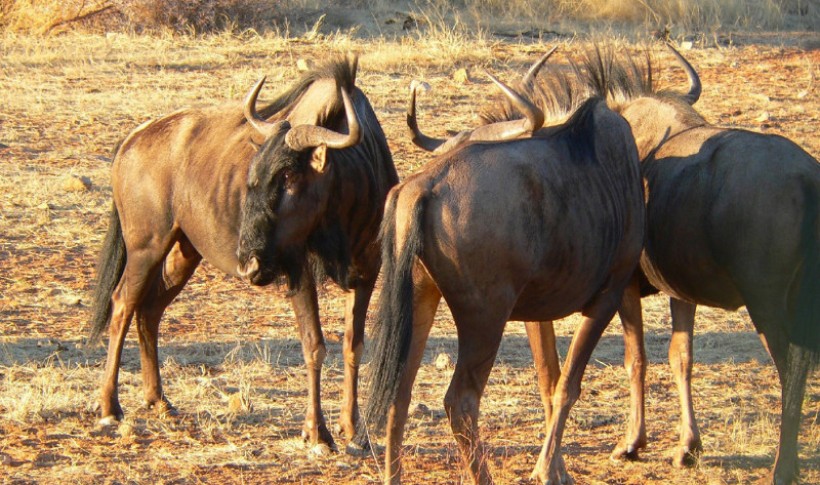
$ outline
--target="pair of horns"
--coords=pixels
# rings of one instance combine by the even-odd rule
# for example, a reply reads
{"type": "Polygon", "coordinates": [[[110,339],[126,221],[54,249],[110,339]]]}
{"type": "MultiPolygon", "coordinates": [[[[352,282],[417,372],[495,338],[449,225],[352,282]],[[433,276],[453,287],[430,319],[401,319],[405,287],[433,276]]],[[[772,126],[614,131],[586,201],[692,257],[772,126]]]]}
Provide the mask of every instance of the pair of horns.
{"type": "MultiPolygon", "coordinates": [[[[361,139],[361,128],[349,95],[346,90],[340,88],[342,100],[345,108],[349,134],[339,133],[324,127],[313,125],[301,125],[293,128],[285,135],[285,142],[290,148],[296,151],[302,151],[323,145],[332,149],[345,149],[358,143],[361,139]]],[[[267,77],[262,77],[245,97],[244,106],[244,114],[249,124],[267,139],[289,125],[287,119],[276,122],[269,122],[260,117],[256,111],[256,100],[267,77]]]]}
{"type": "MultiPolygon", "coordinates": [[[[416,96],[422,89],[429,90],[429,84],[413,80],[410,86],[410,96],[407,115],[407,122],[412,142],[424,150],[436,153],[443,153],[462,143],[469,141],[502,141],[515,139],[526,134],[531,134],[542,127],[545,119],[543,111],[517,92],[486,71],[487,76],[498,86],[516,109],[524,115],[524,119],[498,122],[482,126],[470,131],[464,131],[448,139],[439,139],[427,136],[419,130],[416,117],[416,96]]],[[[532,81],[548,59],[558,47],[554,47],[531,66],[531,67],[522,79],[522,84],[526,85],[532,81]]]]}

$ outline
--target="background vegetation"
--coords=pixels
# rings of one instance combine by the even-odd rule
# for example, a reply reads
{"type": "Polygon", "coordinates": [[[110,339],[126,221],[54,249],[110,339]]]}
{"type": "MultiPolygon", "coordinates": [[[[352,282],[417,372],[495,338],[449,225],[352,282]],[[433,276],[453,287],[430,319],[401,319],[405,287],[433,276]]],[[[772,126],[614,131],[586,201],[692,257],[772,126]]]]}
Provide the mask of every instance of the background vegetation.
{"type": "Polygon", "coordinates": [[[569,22],[581,22],[600,25],[627,24],[648,26],[663,32],[674,30],[708,32],[737,29],[817,29],[820,24],[819,0],[455,0],[330,0],[206,0],[195,2],[180,0],[65,0],[57,2],[46,0],[7,0],[0,4],[0,27],[9,31],[52,34],[67,30],[116,31],[130,31],[137,32],[170,30],[176,32],[200,33],[217,31],[254,29],[260,31],[289,29],[292,16],[321,8],[361,9],[369,11],[397,10],[416,13],[421,21],[442,20],[460,23],[474,31],[491,28],[499,22],[527,24],[532,30],[569,22]]]}

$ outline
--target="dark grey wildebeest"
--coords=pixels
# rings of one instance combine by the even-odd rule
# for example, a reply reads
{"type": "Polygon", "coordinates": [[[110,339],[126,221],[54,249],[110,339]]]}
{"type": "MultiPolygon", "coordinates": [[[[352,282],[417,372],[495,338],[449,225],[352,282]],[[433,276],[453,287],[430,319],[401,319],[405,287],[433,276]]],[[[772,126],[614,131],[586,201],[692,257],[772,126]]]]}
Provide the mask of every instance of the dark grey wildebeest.
{"type": "MultiPolygon", "coordinates": [[[[585,317],[574,338],[551,406],[545,403],[547,434],[533,476],[554,483],[568,479],[559,449],[568,413],[579,395],[582,375],[594,346],[620,304],[622,294],[637,265],[643,241],[644,204],[636,149],[625,120],[607,108],[603,100],[591,99],[579,107],[564,125],[543,129],[544,114],[510,88],[499,84],[516,107],[527,114],[523,120],[498,121],[462,135],[420,172],[413,175],[390,192],[382,225],[383,287],[379,302],[372,353],[370,393],[363,424],[387,427],[384,483],[400,482],[400,450],[412,388],[435,312],[443,295],[452,313],[458,333],[458,358],[444,405],[466,469],[476,483],[491,483],[478,430],[479,403],[508,320],[535,322],[559,318],[581,310],[585,317]]],[[[432,141],[427,149],[447,147],[444,141],[432,141]]],[[[538,334],[540,324],[526,327],[538,334]]]]}
{"type": "Polygon", "coordinates": [[[357,59],[331,61],[305,75],[271,103],[256,111],[256,99],[264,80],[253,88],[244,102],[199,109],[185,109],[139,126],[119,146],[114,157],[112,182],[114,206],[99,265],[91,337],[94,342],[110,322],[109,347],[100,401],[102,423],[111,423],[123,417],[116,386],[124,337],[133,318],[137,322],[145,401],[163,413],[173,410],[162,391],[157,360],[158,327],[162,312],[184,286],[203,257],[226,273],[237,275],[258,286],[277,281],[287,282],[307,368],[308,402],[302,436],[310,443],[335,446],[320,407],[320,372],[326,352],[319,321],[316,283],[326,275],[348,291],[343,345],[345,368],[344,401],[339,421],[344,432],[351,437],[358,419],[357,378],[362,349],[366,311],[380,265],[380,249],[376,239],[387,192],[399,180],[382,130],[366,97],[355,85],[357,59]]]}
{"type": "MultiPolygon", "coordinates": [[[[577,103],[579,94],[607,97],[609,106],[629,121],[637,145],[647,194],[647,239],[640,266],[642,274],[626,292],[620,316],[629,328],[642,329],[640,296],[649,287],[639,288],[641,279],[670,296],[673,331],[668,356],[680,393],[681,421],[680,446],[673,461],[678,465],[688,464],[703,450],[691,396],[692,342],[695,308],[699,304],[729,309],[745,306],[778,371],[782,392],[782,416],[780,440],[773,470],[763,481],[779,485],[798,482],[797,439],[807,376],[817,365],[820,355],[820,163],[786,137],[712,126],[692,106],[699,98],[702,87],[695,69],[670,45],[671,50],[686,71],[690,85],[687,93],[658,91],[653,84],[652,65],[644,67],[630,58],[617,56],[610,50],[597,47],[586,52],[581,63],[575,65],[575,80],[568,80],[555,72],[538,80],[530,94],[536,104],[577,103]],[[538,94],[550,90],[550,96],[539,102],[538,94]],[[578,82],[574,89],[566,89],[573,81],[578,82]]],[[[626,440],[614,450],[613,456],[637,457],[637,449],[646,446],[642,390],[632,398],[632,417],[626,440]]],[[[626,367],[630,370],[633,387],[642,389],[645,366],[642,333],[626,332],[626,367]]]]}

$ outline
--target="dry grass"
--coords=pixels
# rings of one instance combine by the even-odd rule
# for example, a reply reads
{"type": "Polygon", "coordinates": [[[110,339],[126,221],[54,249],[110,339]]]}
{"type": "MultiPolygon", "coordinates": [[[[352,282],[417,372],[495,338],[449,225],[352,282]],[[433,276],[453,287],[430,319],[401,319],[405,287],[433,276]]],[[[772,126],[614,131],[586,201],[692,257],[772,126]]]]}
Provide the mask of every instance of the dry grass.
{"type": "Polygon", "coordinates": [[[272,30],[298,33],[317,24],[302,22],[313,12],[336,8],[359,9],[364,17],[341,29],[355,31],[363,28],[384,33],[377,18],[401,12],[414,21],[410,27],[423,26],[424,35],[440,38],[460,37],[467,31],[473,38],[476,32],[489,31],[504,25],[527,26],[531,32],[556,30],[573,33],[583,24],[630,26],[634,29],[670,31],[674,36],[697,32],[709,34],[720,31],[758,29],[817,29],[820,24],[820,6],[813,0],[555,0],[463,0],[455,3],[443,0],[339,0],[329,3],[315,0],[210,0],[193,3],[178,0],[72,0],[57,2],[38,0],[9,0],[0,6],[0,29],[38,34],[62,33],[68,30],[145,32],[154,31],[193,33],[253,30],[262,32],[272,30]]]}
{"type": "MultiPolygon", "coordinates": [[[[142,121],[183,106],[239,99],[262,73],[284,85],[297,76],[296,59],[319,59],[334,51],[361,53],[359,84],[369,96],[383,124],[402,177],[417,170],[427,160],[404,136],[406,90],[411,78],[424,77],[435,89],[420,99],[420,123],[433,135],[475,124],[475,114],[491,87],[477,68],[487,67],[504,79],[512,79],[547,46],[536,41],[502,42],[487,36],[469,39],[466,33],[426,40],[412,33],[398,40],[363,39],[340,30],[310,38],[272,34],[218,35],[202,37],[71,34],[44,38],[7,34],[0,38],[0,357],[0,474],[5,482],[172,483],[376,483],[379,477],[379,462],[340,455],[313,456],[301,445],[305,372],[290,310],[275,289],[251,289],[204,264],[165,316],[161,332],[161,360],[166,393],[183,414],[164,421],[142,409],[137,343],[128,340],[120,382],[126,420],[116,429],[97,429],[94,407],[102,372],[103,349],[82,349],[95,257],[104,232],[110,196],[108,156],[116,142],[142,121]],[[459,84],[451,75],[457,67],[468,67],[473,81],[459,84]]],[[[639,463],[610,463],[608,453],[624,431],[627,391],[617,322],[608,330],[587,372],[583,395],[573,411],[564,441],[569,469],[579,483],[745,484],[765,474],[773,460],[779,420],[776,375],[745,314],[699,308],[696,332],[695,398],[706,452],[695,470],[675,470],[667,462],[676,441],[677,397],[665,360],[670,318],[663,297],[646,300],[647,345],[650,356],[647,405],[650,445],[639,463]]],[[[723,124],[783,134],[820,156],[818,137],[820,53],[799,48],[805,38],[774,37],[764,45],[736,39],[736,45],[686,52],[701,72],[705,88],[699,107],[708,119],[723,124]]],[[[511,322],[482,406],[481,430],[491,450],[487,458],[499,483],[519,483],[531,472],[543,433],[543,423],[523,327],[511,322]]],[[[440,352],[455,357],[456,347],[450,315],[441,309],[413,395],[417,403],[405,442],[407,483],[459,483],[458,455],[441,406],[451,370],[437,368],[432,361],[440,352]]],[[[330,352],[324,376],[324,406],[331,427],[337,418],[341,399],[342,294],[330,285],[322,291],[321,309],[330,352]]],[[[820,382],[814,377],[808,386],[801,439],[804,483],[820,483],[820,382]]],[[[659,49],[664,84],[684,83],[682,74],[659,49]]],[[[559,346],[565,352],[577,318],[558,322],[559,346]]],[[[570,57],[581,41],[564,41],[561,55],[570,57]]]]}

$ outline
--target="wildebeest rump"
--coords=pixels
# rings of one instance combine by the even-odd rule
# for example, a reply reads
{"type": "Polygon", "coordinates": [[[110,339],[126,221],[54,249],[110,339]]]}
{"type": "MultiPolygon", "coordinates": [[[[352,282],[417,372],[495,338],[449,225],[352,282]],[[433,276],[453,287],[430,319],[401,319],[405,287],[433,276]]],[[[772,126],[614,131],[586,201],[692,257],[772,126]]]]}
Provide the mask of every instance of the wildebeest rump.
{"type": "MultiPolygon", "coordinates": [[[[479,405],[507,320],[541,321],[583,311],[585,318],[573,341],[552,407],[545,403],[548,433],[533,475],[542,480],[567,478],[559,448],[568,412],[580,393],[580,379],[593,348],[620,303],[622,293],[637,264],[643,242],[644,208],[637,155],[626,121],[608,109],[602,100],[591,100],[583,104],[565,125],[539,130],[540,123],[517,121],[531,131],[507,129],[517,124],[511,120],[499,130],[503,137],[527,136],[513,141],[495,141],[479,136],[484,141],[458,144],[390,191],[382,227],[383,281],[372,348],[370,390],[364,423],[375,425],[388,424],[385,482],[400,481],[400,449],[412,386],[437,306],[443,296],[452,313],[458,333],[458,359],[445,400],[445,407],[466,468],[478,484],[491,482],[478,433],[479,405]]],[[[492,124],[475,131],[495,131],[492,124]]]]}
{"type": "Polygon", "coordinates": [[[386,194],[398,179],[384,135],[366,96],[355,86],[357,62],[354,58],[331,61],[310,72],[257,113],[255,105],[261,82],[247,95],[246,102],[179,111],[137,127],[117,148],[112,169],[114,208],[99,264],[91,336],[93,342],[110,322],[108,354],[100,401],[102,421],[107,424],[123,417],[116,390],[122,344],[133,316],[137,323],[146,403],[164,413],[172,409],[162,392],[157,359],[158,326],[163,311],[183,287],[203,257],[226,273],[239,275],[258,285],[282,279],[288,283],[308,373],[308,404],[303,432],[308,442],[335,445],[323,418],[319,396],[320,372],[326,351],[320,327],[316,289],[317,277],[326,274],[349,292],[346,305],[344,349],[345,375],[344,402],[340,420],[344,432],[351,436],[358,416],[356,381],[362,348],[365,314],[380,264],[380,251],[376,239],[386,194]],[[248,267],[245,250],[238,251],[241,232],[257,259],[248,267]],[[274,244],[257,243],[262,236],[274,244]]]}
{"type": "MultiPolygon", "coordinates": [[[[701,83],[695,70],[676,50],[670,49],[687,72],[690,84],[687,94],[657,90],[653,84],[651,64],[645,68],[630,58],[618,58],[610,49],[590,49],[574,70],[579,85],[574,93],[608,97],[610,107],[628,119],[637,144],[647,193],[647,239],[640,266],[644,276],[654,286],[670,296],[673,331],[668,357],[679,388],[681,404],[681,437],[674,463],[685,464],[702,451],[699,431],[695,421],[691,395],[692,337],[696,304],[732,309],[745,305],[763,343],[776,365],[782,389],[782,420],[779,446],[769,483],[792,484],[798,480],[797,439],[806,379],[820,354],[820,164],[796,144],[780,136],[712,126],[692,106],[701,94],[701,83]]],[[[617,456],[634,456],[646,443],[642,411],[643,395],[633,396],[633,418],[626,441],[613,452],[617,456]]],[[[646,365],[641,334],[625,335],[627,347],[640,351],[627,352],[626,366],[642,384],[646,365]]],[[[627,291],[620,317],[639,329],[641,325],[640,291],[635,287],[627,291]]],[[[539,90],[567,84],[553,76],[538,81],[539,90]]],[[[570,91],[553,89],[552,98],[565,95],[570,91]]]]}

